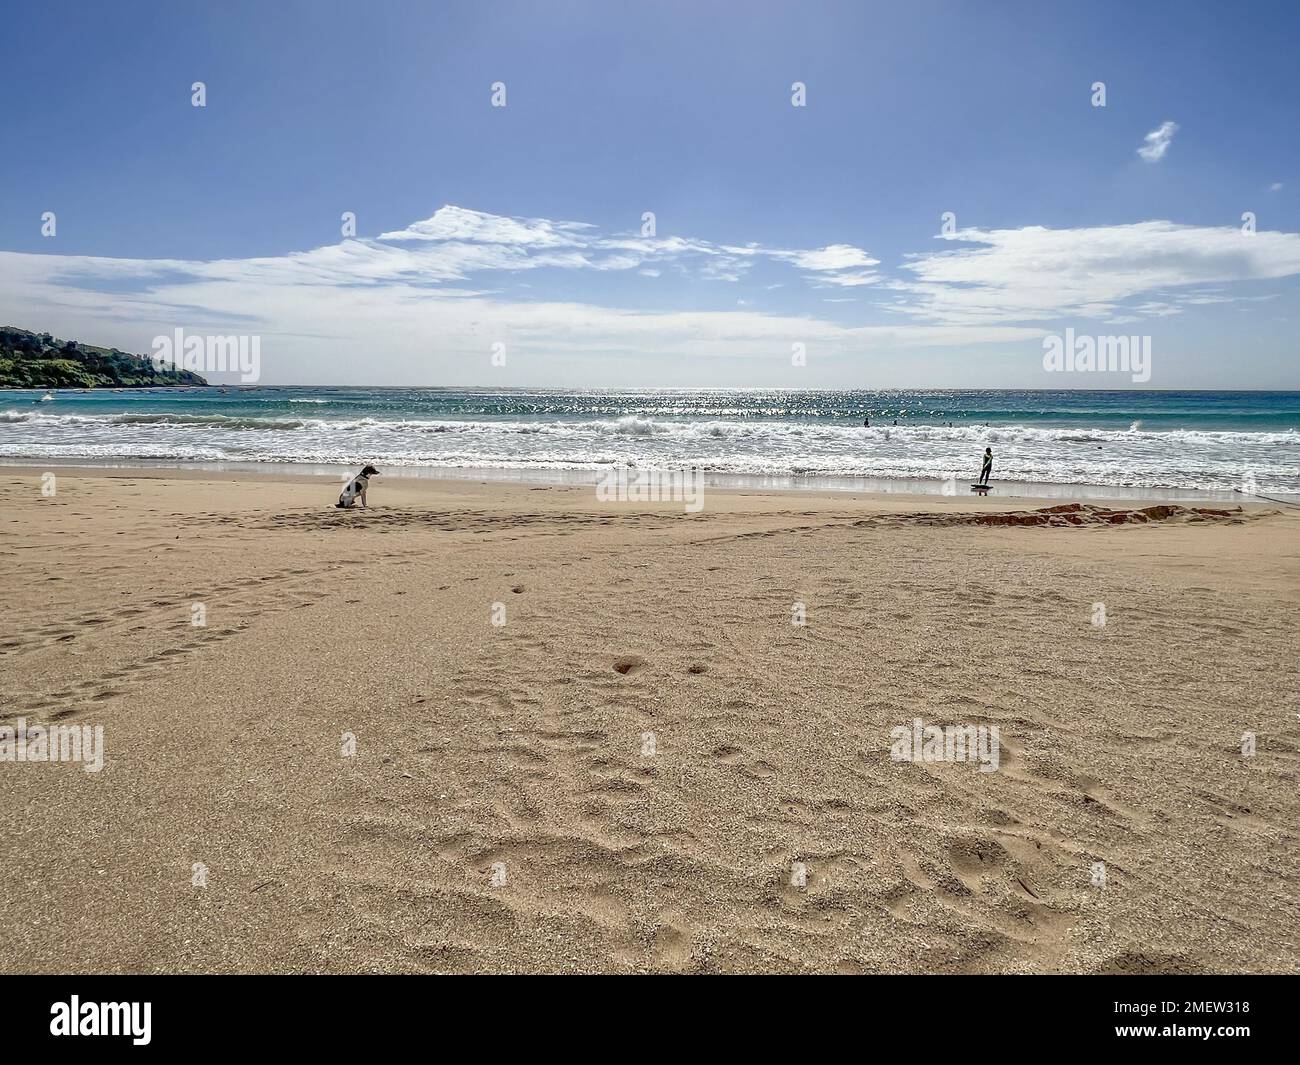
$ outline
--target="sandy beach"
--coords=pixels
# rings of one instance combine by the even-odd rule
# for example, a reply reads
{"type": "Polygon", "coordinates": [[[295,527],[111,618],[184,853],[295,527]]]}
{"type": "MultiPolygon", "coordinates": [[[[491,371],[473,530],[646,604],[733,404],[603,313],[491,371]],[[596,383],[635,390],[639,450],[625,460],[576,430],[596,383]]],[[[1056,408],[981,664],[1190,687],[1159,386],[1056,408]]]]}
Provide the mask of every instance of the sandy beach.
{"type": "Polygon", "coordinates": [[[710,491],[699,514],[675,504],[599,503],[592,488],[379,477],[366,513],[332,510],[337,480],[152,470],[58,470],[55,494],[42,495],[42,468],[0,469],[1,723],[103,726],[103,765],[0,762],[0,889],[11,910],[0,961],[4,972],[650,972],[1107,973],[1296,972],[1300,967],[1300,646],[1300,511],[1267,505],[1211,514],[1130,504],[1033,514],[1054,501],[710,491]],[[998,767],[891,758],[891,729],[922,724],[998,727],[998,767]]]}

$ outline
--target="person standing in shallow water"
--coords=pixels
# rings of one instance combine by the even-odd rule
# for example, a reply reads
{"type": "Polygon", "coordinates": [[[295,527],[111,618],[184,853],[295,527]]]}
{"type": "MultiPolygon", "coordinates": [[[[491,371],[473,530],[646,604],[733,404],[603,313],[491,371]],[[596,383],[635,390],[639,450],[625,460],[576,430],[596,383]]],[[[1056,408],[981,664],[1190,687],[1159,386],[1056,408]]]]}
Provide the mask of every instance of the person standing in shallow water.
{"type": "Polygon", "coordinates": [[[988,485],[991,476],[993,457],[991,447],[986,447],[982,463],[978,484],[988,485]]]}

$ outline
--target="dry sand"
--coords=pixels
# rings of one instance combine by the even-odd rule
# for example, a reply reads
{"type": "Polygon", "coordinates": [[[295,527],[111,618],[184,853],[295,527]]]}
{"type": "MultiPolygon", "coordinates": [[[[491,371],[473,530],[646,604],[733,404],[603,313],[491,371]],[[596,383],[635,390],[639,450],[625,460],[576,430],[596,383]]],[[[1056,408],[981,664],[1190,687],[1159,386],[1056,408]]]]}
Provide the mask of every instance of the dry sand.
{"type": "Polygon", "coordinates": [[[104,726],[106,767],[0,762],[0,888],[7,907],[0,970],[97,972],[384,971],[1296,972],[1300,967],[1298,639],[1300,511],[1251,507],[1243,514],[1116,525],[1087,512],[1028,527],[979,524],[958,516],[1033,509],[1022,501],[713,492],[695,516],[676,505],[600,504],[592,489],[378,478],[369,513],[331,510],[335,481],[167,471],[60,471],[54,498],[40,495],[40,469],[0,470],[1,720],[104,726]],[[998,725],[1001,767],[892,761],[889,730],[912,722],[998,725]],[[1257,733],[1257,754],[1242,756],[1242,732],[1257,733]],[[192,626],[191,604],[206,606],[206,627],[192,626]],[[1105,603],[1106,626],[1092,625],[1093,603],[1105,603]]]}

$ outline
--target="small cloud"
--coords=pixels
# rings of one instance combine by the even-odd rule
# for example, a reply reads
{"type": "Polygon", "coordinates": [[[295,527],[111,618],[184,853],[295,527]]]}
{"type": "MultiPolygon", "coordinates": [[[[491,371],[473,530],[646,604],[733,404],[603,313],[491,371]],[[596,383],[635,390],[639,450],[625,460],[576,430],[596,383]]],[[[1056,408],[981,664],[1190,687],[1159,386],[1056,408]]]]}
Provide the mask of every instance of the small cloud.
{"type": "Polygon", "coordinates": [[[792,253],[788,257],[803,269],[813,271],[835,271],[853,268],[864,268],[878,265],[879,261],[871,257],[861,249],[846,244],[837,244],[818,249],[792,253]]]}
{"type": "Polygon", "coordinates": [[[1147,317],[1167,317],[1179,314],[1179,309],[1173,304],[1162,301],[1149,301],[1138,305],[1134,309],[1141,315],[1147,317]]]}
{"type": "Polygon", "coordinates": [[[1284,186],[1282,182],[1273,182],[1269,187],[1269,192],[1276,192],[1281,191],[1284,186]]]}
{"type": "Polygon", "coordinates": [[[819,287],[829,284],[848,287],[872,284],[880,280],[874,269],[881,262],[860,248],[845,244],[836,244],[817,249],[768,252],[771,258],[792,264],[819,287]]]}
{"type": "MultiPolygon", "coordinates": [[[[878,275],[868,272],[843,272],[812,275],[822,282],[847,287],[867,285],[879,283],[881,279],[878,275]]],[[[815,287],[825,287],[825,284],[820,284],[815,287]]]]}
{"type": "Polygon", "coordinates": [[[639,271],[642,276],[653,278],[657,278],[661,275],[661,271],[659,269],[647,268],[639,271]]]}
{"type": "Polygon", "coordinates": [[[1167,151],[1175,133],[1179,128],[1176,122],[1170,121],[1164,121],[1157,129],[1150,132],[1144,137],[1144,145],[1137,149],[1137,153],[1145,160],[1149,162],[1156,162],[1163,158],[1167,151]]]}

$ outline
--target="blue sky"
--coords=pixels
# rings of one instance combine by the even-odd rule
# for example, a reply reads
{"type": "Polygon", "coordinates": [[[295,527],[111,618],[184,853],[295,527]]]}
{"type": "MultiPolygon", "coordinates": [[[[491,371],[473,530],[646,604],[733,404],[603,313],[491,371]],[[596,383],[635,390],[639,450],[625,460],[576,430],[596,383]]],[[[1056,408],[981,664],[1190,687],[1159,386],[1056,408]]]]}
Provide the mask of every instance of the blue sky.
{"type": "Polygon", "coordinates": [[[1049,376],[1041,367],[1045,333],[1151,335],[1154,387],[1300,387],[1295,332],[1300,269],[1299,10],[1296,4],[922,3],[895,4],[485,3],[5,4],[4,21],[14,48],[0,71],[1,125],[11,158],[0,185],[0,321],[141,351],[172,330],[260,334],[265,383],[893,387],[1126,387],[1127,380],[1049,376]],[[357,241],[340,236],[342,212],[356,213],[357,241]],[[1166,122],[1163,153],[1137,153],[1166,122]],[[505,82],[507,107],[491,107],[491,83],[505,82]],[[791,106],[793,82],[807,85],[807,107],[791,106]],[[193,82],[205,82],[207,107],[191,106],[193,82]],[[41,235],[42,213],[55,212],[56,236],[41,235]],[[1095,81],[1105,82],[1106,107],[1091,106],[1095,81]],[[645,211],[655,212],[655,236],[641,236],[645,211]],[[955,215],[955,234],[940,234],[944,211],[955,215]],[[489,361],[494,343],[505,345],[505,366],[489,361]],[[1240,232],[1248,210],[1258,231],[1240,232]]]}

